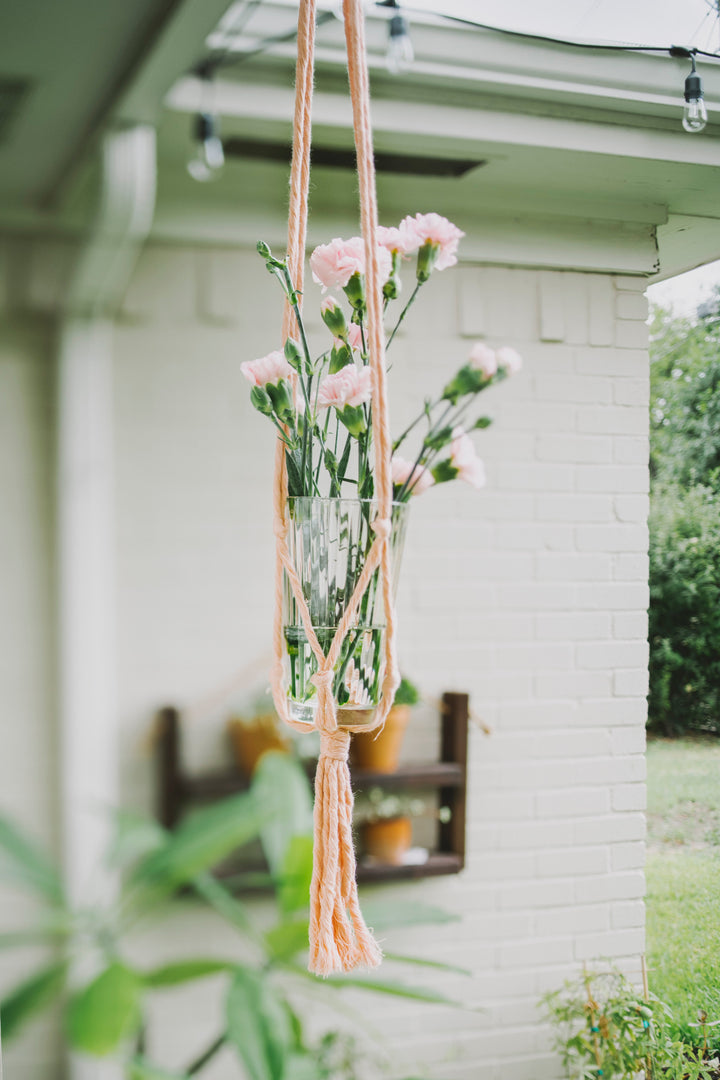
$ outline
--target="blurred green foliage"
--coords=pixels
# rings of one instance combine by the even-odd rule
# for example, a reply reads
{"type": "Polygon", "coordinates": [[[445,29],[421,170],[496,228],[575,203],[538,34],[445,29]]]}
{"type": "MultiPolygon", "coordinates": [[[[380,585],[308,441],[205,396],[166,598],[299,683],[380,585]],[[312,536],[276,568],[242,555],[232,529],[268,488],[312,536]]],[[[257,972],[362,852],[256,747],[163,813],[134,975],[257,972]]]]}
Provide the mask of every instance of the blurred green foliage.
{"type": "Polygon", "coordinates": [[[720,317],[711,314],[696,320],[675,317],[660,308],[655,310],[651,325],[651,376],[650,645],[649,726],[671,737],[692,730],[720,732],[720,317]]]}

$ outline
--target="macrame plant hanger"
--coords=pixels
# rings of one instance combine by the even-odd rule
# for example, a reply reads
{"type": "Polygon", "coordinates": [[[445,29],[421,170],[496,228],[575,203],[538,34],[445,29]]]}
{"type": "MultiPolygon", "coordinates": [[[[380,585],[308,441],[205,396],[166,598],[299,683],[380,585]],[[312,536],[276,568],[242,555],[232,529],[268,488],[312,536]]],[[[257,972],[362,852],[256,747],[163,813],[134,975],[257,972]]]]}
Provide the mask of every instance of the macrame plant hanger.
{"type": "MultiPolygon", "coordinates": [[[[359,187],[360,215],[366,258],[366,293],[369,365],[372,373],[372,415],[376,516],[372,526],[375,536],[356,587],[326,655],[321,649],[288,547],[287,482],[284,448],[280,437],[276,448],[273,510],[276,553],[272,686],[276,709],[284,721],[299,730],[307,731],[307,725],[291,721],[282,684],[283,625],[282,608],[284,574],[290,583],[317,666],[313,681],[317,691],[315,723],[322,740],[315,782],[313,873],[310,892],[309,969],[322,976],[363,966],[378,966],[382,954],[360,912],[356,883],[356,865],[352,839],[352,794],[347,760],[352,730],[369,731],[368,725],[339,727],[332,690],[333,672],[345,637],[353,625],[364,593],[379,567],[386,622],[382,695],[371,727],[383,725],[399,681],[395,655],[395,626],[390,556],[392,498],[391,455],[385,369],[382,288],[377,255],[377,206],[370,112],[370,101],[362,0],[344,0],[343,8],[359,187]]],[[[287,253],[288,268],[302,304],[304,257],[307,229],[316,0],[300,0],[287,253]]],[[[283,341],[298,334],[294,312],[286,301],[283,324],[283,341]]]]}

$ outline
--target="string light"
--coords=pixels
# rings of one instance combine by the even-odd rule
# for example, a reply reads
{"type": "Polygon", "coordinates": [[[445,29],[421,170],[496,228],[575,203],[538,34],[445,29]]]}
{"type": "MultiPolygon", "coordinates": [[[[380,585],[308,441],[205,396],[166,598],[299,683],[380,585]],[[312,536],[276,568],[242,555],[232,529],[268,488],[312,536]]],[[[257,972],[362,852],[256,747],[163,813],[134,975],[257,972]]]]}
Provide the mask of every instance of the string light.
{"type": "Polygon", "coordinates": [[[682,123],[684,129],[690,133],[696,133],[702,131],[707,123],[707,112],[704,100],[704,92],[701,78],[696,71],[695,57],[691,56],[692,69],[685,81],[684,96],[685,102],[682,123]]]}
{"type": "Polygon", "coordinates": [[[219,132],[219,120],[212,108],[212,85],[211,76],[207,69],[201,67],[196,73],[203,79],[203,110],[194,117],[192,133],[194,144],[193,156],[187,161],[187,171],[192,178],[199,182],[208,182],[218,178],[225,163],[225,154],[219,132]]]}
{"type": "Polygon", "coordinates": [[[388,7],[393,13],[388,22],[388,45],[386,55],[386,64],[388,71],[392,74],[398,74],[406,70],[412,65],[414,58],[414,52],[409,32],[409,22],[401,12],[398,0],[382,0],[379,6],[388,7]]]}

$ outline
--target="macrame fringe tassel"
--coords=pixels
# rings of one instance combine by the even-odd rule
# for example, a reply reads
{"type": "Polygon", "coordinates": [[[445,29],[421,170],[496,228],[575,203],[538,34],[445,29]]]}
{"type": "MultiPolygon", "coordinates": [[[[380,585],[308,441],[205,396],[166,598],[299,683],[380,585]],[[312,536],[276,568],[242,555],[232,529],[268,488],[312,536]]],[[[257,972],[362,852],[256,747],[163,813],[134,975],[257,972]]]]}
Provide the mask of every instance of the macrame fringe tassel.
{"type": "Polygon", "coordinates": [[[309,936],[310,944],[309,970],[315,974],[325,976],[359,967],[377,967],[381,962],[382,952],[365,923],[359,908],[356,881],[356,863],[353,846],[352,829],[353,798],[347,761],[350,741],[350,733],[338,729],[321,734],[321,750],[315,782],[313,878],[311,883],[309,936]]]}

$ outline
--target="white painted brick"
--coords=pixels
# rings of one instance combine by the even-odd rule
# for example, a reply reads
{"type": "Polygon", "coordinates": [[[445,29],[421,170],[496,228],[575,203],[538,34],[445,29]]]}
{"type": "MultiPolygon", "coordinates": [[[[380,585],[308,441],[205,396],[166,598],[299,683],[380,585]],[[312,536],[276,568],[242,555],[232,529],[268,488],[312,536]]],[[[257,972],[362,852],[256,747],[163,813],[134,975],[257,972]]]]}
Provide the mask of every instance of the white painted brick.
{"type": "Polygon", "coordinates": [[[577,413],[577,428],[580,433],[596,434],[641,435],[648,431],[649,421],[649,415],[647,410],[630,406],[610,405],[599,405],[597,406],[579,406],[577,413]]]}
{"type": "Polygon", "coordinates": [[[649,490],[649,471],[647,466],[613,465],[578,465],[575,469],[575,486],[578,491],[590,493],[597,492],[624,493],[633,493],[646,494],[649,490]]]}
{"type": "Polygon", "coordinates": [[[615,515],[618,521],[623,523],[630,522],[646,522],[649,514],[649,496],[637,494],[631,495],[617,495],[614,500],[614,507],[615,515]]]}
{"type": "Polygon", "coordinates": [[[643,931],[639,929],[626,929],[603,934],[596,934],[578,937],[576,941],[575,956],[577,960],[599,960],[605,957],[636,955],[643,951],[645,940],[643,931]]]}
{"type": "Polygon", "coordinates": [[[576,349],[575,354],[575,369],[578,374],[613,376],[625,376],[648,377],[649,371],[649,358],[647,352],[643,349],[589,348],[591,349],[576,349]]]}
{"type": "Polygon", "coordinates": [[[645,865],[646,845],[642,840],[624,843],[617,843],[611,846],[611,870],[617,871],[641,868],[645,865]]]}
{"type": "Polygon", "coordinates": [[[542,640],[565,640],[576,641],[605,639],[611,637],[611,618],[608,612],[579,612],[569,613],[553,613],[541,614],[536,617],[536,629],[538,638],[542,640]]]}
{"type": "Polygon", "coordinates": [[[562,582],[531,581],[519,583],[500,583],[497,588],[497,600],[501,607],[528,611],[543,610],[574,610],[577,604],[579,586],[562,582]]]}
{"type": "MultiPolygon", "coordinates": [[[[509,824],[501,827],[499,833],[499,841],[501,848],[525,851],[544,849],[571,844],[574,836],[573,822],[568,820],[547,821],[542,820],[529,822],[509,824]]],[[[557,874],[544,876],[563,876],[564,871],[557,874]]]]}
{"type": "Polygon", "coordinates": [[[514,645],[500,646],[496,649],[496,661],[498,665],[505,668],[509,671],[515,668],[534,670],[538,668],[547,669],[559,669],[566,670],[572,666],[573,648],[570,643],[541,642],[519,643],[514,645]]]}
{"type": "Polygon", "coordinates": [[[605,874],[609,868],[609,848],[604,846],[577,846],[558,851],[545,851],[536,857],[536,873],[539,878],[552,877],[560,877],[568,875],[579,876],[605,874]]]}
{"type": "Polygon", "coordinates": [[[539,552],[537,558],[537,576],[540,581],[596,581],[609,580],[611,576],[611,555],[601,553],[571,553],[563,554],[544,552],[539,552]]]}
{"type": "Polygon", "coordinates": [[[647,793],[645,784],[641,783],[632,783],[628,784],[620,784],[613,786],[611,795],[613,811],[622,811],[645,810],[647,801],[647,793]]]}
{"type": "Polygon", "coordinates": [[[539,496],[537,510],[539,520],[574,522],[608,522],[613,520],[613,500],[610,496],[601,494],[593,495],[562,494],[539,496]]]}
{"type": "Polygon", "coordinates": [[[649,458],[649,440],[646,436],[620,435],[613,440],[612,460],[619,464],[634,464],[647,466],[649,458]]]}
{"type": "Polygon", "coordinates": [[[565,318],[562,285],[562,280],[557,273],[542,271],[538,275],[538,283],[540,314],[540,340],[547,342],[562,342],[565,338],[565,318]]]}
{"type": "Polygon", "coordinates": [[[613,614],[613,636],[620,639],[626,639],[639,638],[643,640],[647,639],[648,633],[648,616],[646,612],[622,612],[613,614]]]}
{"type": "Polygon", "coordinates": [[[574,546],[574,531],[571,525],[556,525],[541,521],[535,524],[518,527],[516,523],[498,525],[495,530],[495,543],[500,550],[537,550],[566,551],[572,550],[574,546]]]}
{"type": "Polygon", "coordinates": [[[611,642],[598,642],[591,644],[577,644],[576,649],[576,662],[579,669],[634,668],[647,663],[648,653],[648,644],[644,642],[613,641],[611,642]]]}
{"type": "Polygon", "coordinates": [[[497,469],[498,486],[502,489],[522,491],[540,491],[544,492],[572,490],[574,482],[574,470],[572,465],[548,464],[533,461],[525,462],[511,462],[501,461],[497,469]]]}
{"type": "Polygon", "coordinates": [[[539,702],[534,698],[522,701],[508,700],[501,703],[498,723],[505,729],[524,731],[532,731],[560,725],[565,729],[575,721],[578,711],[578,703],[565,700],[539,702]]]}
{"type": "Polygon", "coordinates": [[[539,817],[569,817],[576,818],[604,814],[610,810],[610,799],[608,790],[594,787],[580,788],[571,787],[563,790],[538,792],[536,797],[537,813],[539,817]]]}
{"type": "Polygon", "coordinates": [[[579,708],[579,722],[586,724],[600,724],[610,726],[639,724],[644,726],[647,713],[646,702],[642,699],[619,699],[613,697],[606,700],[599,700],[595,701],[587,700],[582,702],[579,708]]]}
{"type": "Polygon", "coordinates": [[[578,903],[597,903],[604,900],[621,900],[642,898],[645,893],[645,883],[644,874],[638,870],[628,872],[609,874],[604,877],[580,880],[577,882],[575,892],[578,903]]]}
{"type": "Polygon", "coordinates": [[[605,696],[610,692],[612,681],[610,673],[597,671],[568,671],[544,674],[535,677],[535,692],[539,698],[555,698],[563,696],[580,698],[605,696]]]}
{"type": "Polygon", "coordinates": [[[535,378],[536,396],[539,400],[548,400],[581,404],[610,404],[613,400],[613,381],[609,377],[574,375],[552,375],[543,373],[535,378]]]}
{"type": "Polygon", "coordinates": [[[555,433],[541,433],[537,436],[536,447],[536,456],[541,461],[571,462],[578,463],[610,463],[613,457],[613,440],[608,436],[585,434],[555,433]]]}
{"type": "Polygon", "coordinates": [[[617,291],[627,291],[644,293],[647,287],[647,280],[644,276],[616,275],[613,279],[614,284],[617,291]]]}
{"type": "Polygon", "coordinates": [[[615,326],[615,345],[621,349],[644,349],[648,347],[649,339],[649,333],[648,326],[644,323],[633,320],[622,320],[618,319],[615,326]]]}
{"type": "Polygon", "coordinates": [[[645,919],[645,902],[642,900],[612,903],[610,911],[611,924],[614,929],[621,929],[639,927],[644,927],[645,919]]]}
{"type": "Polygon", "coordinates": [[[635,378],[616,379],[613,385],[613,399],[616,405],[623,406],[637,406],[648,407],[650,395],[649,379],[635,378]]]}
{"type": "Polygon", "coordinates": [[[525,403],[516,401],[510,406],[504,403],[502,409],[495,410],[495,424],[508,431],[522,431],[536,433],[545,430],[552,432],[574,430],[576,406],[564,402],[560,403],[555,402],[531,400],[525,403]]]}
{"type": "Polygon", "coordinates": [[[648,317],[648,302],[646,296],[640,293],[617,292],[615,302],[615,313],[619,319],[646,321],[648,317]]]}
{"type": "Polygon", "coordinates": [[[648,549],[648,531],[646,525],[636,524],[625,524],[597,525],[579,525],[576,532],[578,550],[583,551],[614,552],[642,552],[648,549]]]}
{"type": "Polygon", "coordinates": [[[598,904],[559,908],[555,910],[539,912],[536,918],[536,928],[538,935],[583,934],[604,931],[610,929],[610,912],[607,904],[598,904]]]}
{"type": "Polygon", "coordinates": [[[615,297],[612,280],[604,275],[590,275],[588,279],[590,287],[589,331],[588,338],[589,343],[594,346],[608,346],[612,344],[614,339],[615,313],[615,297]]]}
{"type": "MultiPolygon", "coordinates": [[[[503,909],[526,909],[531,902],[533,909],[552,908],[573,903],[575,899],[575,880],[570,878],[560,880],[538,881],[533,883],[532,892],[530,896],[527,883],[519,883],[506,885],[502,884],[499,891],[499,903],[503,909]]],[[[633,896],[641,894],[633,892],[633,896]]]]}
{"type": "Polygon", "coordinates": [[[641,553],[621,553],[613,556],[613,577],[618,581],[636,581],[647,582],[649,575],[649,558],[647,554],[641,553]]]}
{"type": "Polygon", "coordinates": [[[611,844],[630,841],[643,841],[646,834],[646,825],[644,815],[637,813],[621,813],[615,812],[607,816],[576,823],[576,838],[579,843],[582,839],[588,844],[611,844]]]}
{"type": "Polygon", "coordinates": [[[604,756],[611,752],[610,737],[609,732],[595,728],[583,729],[562,730],[545,732],[531,745],[532,757],[558,758],[570,758],[574,759],[578,757],[604,756]]]}
{"type": "Polygon", "coordinates": [[[635,670],[630,669],[615,672],[613,676],[613,692],[617,697],[630,696],[646,696],[649,689],[649,676],[647,668],[640,668],[635,670]]]}
{"type": "Polygon", "coordinates": [[[565,962],[571,960],[573,956],[573,943],[570,937],[556,937],[501,945],[498,951],[498,966],[502,969],[507,968],[540,966],[565,962]]]}
{"type": "Polygon", "coordinates": [[[611,745],[613,754],[644,754],[646,747],[646,732],[644,727],[638,726],[634,727],[623,727],[613,728],[610,732],[611,745]]]}
{"type": "Polygon", "coordinates": [[[582,583],[577,585],[577,594],[578,606],[582,609],[623,610],[646,610],[649,605],[649,587],[645,581],[621,581],[601,584],[582,583]]]}

